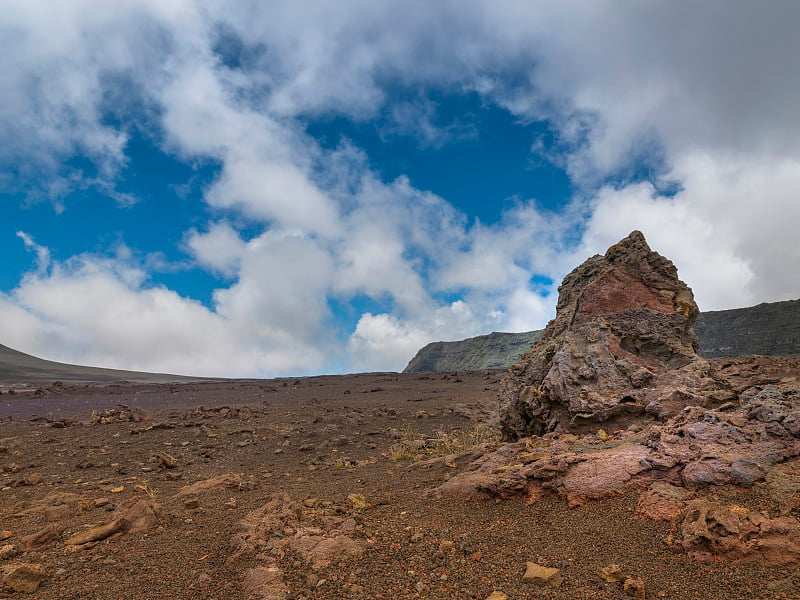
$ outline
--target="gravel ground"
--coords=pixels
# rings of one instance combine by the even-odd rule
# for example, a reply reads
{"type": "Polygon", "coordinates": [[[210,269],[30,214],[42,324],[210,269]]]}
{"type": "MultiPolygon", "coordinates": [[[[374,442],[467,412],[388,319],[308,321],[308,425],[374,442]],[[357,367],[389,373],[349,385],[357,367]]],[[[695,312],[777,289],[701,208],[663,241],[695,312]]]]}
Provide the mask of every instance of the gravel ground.
{"type": "MultiPolygon", "coordinates": [[[[647,598],[688,599],[800,599],[800,573],[796,567],[693,563],[664,544],[671,526],[635,518],[636,494],[570,509],[559,499],[546,498],[527,507],[521,500],[474,502],[433,496],[428,492],[459,469],[399,457],[410,443],[421,457],[439,452],[435,439],[455,439],[488,418],[498,391],[498,372],[439,375],[392,374],[170,385],[60,386],[0,398],[0,530],[9,534],[0,544],[18,546],[24,538],[54,524],[58,534],[49,544],[0,561],[5,571],[23,562],[43,565],[47,576],[31,595],[0,586],[0,598],[79,599],[246,599],[242,579],[248,569],[265,563],[257,554],[232,561],[231,537],[242,529],[238,523],[280,491],[299,503],[330,505],[358,523],[357,534],[367,545],[361,558],[343,558],[315,571],[303,557],[288,550],[278,558],[290,599],[485,599],[496,589],[510,598],[617,599],[626,597],[620,585],[604,583],[596,571],[613,563],[646,583],[647,598]],[[119,533],[76,551],[64,542],[74,533],[112,519],[115,510],[137,499],[161,506],[159,522],[145,531],[119,533]],[[561,569],[565,582],[557,589],[535,587],[521,578],[528,561],[561,569]],[[195,507],[179,494],[181,487],[227,473],[237,474],[239,484],[190,495],[195,507]],[[75,494],[78,499],[49,514],[27,510],[54,493],[75,494]],[[359,509],[347,500],[350,494],[362,495],[368,506],[359,509]]],[[[758,485],[749,490],[720,490],[730,502],[762,506],[765,500],[758,485]]]]}

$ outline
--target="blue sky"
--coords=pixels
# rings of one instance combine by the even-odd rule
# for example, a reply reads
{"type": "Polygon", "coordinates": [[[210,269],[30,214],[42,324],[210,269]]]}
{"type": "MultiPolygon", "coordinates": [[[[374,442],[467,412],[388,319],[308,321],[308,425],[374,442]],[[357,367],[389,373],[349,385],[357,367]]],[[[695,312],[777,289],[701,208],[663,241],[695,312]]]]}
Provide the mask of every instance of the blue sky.
{"type": "Polygon", "coordinates": [[[48,358],[113,367],[228,376],[259,376],[399,369],[427,341],[542,327],[553,314],[557,284],[570,269],[635,229],[643,230],[652,247],[673,260],[704,311],[800,297],[800,251],[793,241],[800,216],[800,111],[796,106],[799,8],[788,2],[753,8],[747,3],[540,2],[340,3],[237,2],[225,4],[195,0],[48,3],[11,0],[0,19],[3,106],[0,111],[0,343],[48,358]]]}

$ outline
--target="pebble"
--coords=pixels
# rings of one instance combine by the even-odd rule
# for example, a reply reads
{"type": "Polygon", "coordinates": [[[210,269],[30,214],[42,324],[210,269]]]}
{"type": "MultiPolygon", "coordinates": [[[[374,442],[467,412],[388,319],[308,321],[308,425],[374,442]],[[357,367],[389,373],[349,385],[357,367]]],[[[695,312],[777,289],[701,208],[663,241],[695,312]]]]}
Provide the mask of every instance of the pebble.
{"type": "Polygon", "coordinates": [[[542,586],[546,585],[554,588],[558,588],[562,584],[563,580],[560,569],[546,567],[533,562],[527,562],[525,572],[523,576],[523,581],[542,586]]]}
{"type": "Polygon", "coordinates": [[[18,555],[19,553],[17,546],[10,544],[0,546],[0,561],[12,558],[18,555]]]}

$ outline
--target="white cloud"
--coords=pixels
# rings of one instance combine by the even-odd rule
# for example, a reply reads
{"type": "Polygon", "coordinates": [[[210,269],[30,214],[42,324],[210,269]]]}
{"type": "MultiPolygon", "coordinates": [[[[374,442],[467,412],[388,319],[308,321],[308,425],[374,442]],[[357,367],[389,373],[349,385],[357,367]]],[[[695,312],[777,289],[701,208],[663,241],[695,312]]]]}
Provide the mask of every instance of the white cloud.
{"type": "Polygon", "coordinates": [[[147,128],[178,158],[217,161],[221,170],[203,194],[212,217],[205,231],[187,231],[184,246],[198,264],[233,281],[216,290],[211,308],[149,283],[145,268],[164,263],[156,252],[136,268],[131,253],[110,259],[84,255],[53,265],[45,249],[24,233],[20,237],[38,257],[38,269],[26,275],[14,291],[1,297],[0,340],[57,358],[115,366],[219,374],[270,374],[322,370],[343,362],[353,369],[399,369],[424,342],[487,332],[541,327],[551,315],[554,296],[543,297],[530,281],[538,273],[558,281],[572,267],[637,228],[644,231],[653,248],[673,259],[705,310],[798,296],[800,251],[793,242],[800,217],[800,171],[798,37],[795,30],[800,8],[795,2],[643,3],[627,1],[558,2],[470,1],[376,3],[369,0],[285,2],[86,0],[64,3],[13,0],[1,9],[0,136],[18,143],[0,149],[0,164],[14,166],[20,181],[3,178],[4,186],[42,180],[37,190],[62,210],[70,192],[93,185],[118,203],[135,202],[114,187],[115,176],[126,163],[127,123],[147,128]],[[493,225],[473,224],[444,198],[414,188],[406,178],[384,183],[370,168],[367,156],[346,143],[333,151],[323,149],[303,131],[308,118],[333,114],[364,122],[380,114],[394,115],[394,131],[434,147],[461,131],[439,126],[427,89],[452,93],[477,91],[485,102],[499,103],[523,119],[548,120],[559,142],[552,158],[568,167],[580,192],[558,215],[523,200],[493,225]],[[364,294],[383,307],[358,317],[351,335],[337,340],[330,325],[329,299],[346,301],[364,294]],[[624,176],[644,162],[682,187],[672,198],[659,197],[650,183],[625,184],[624,176]],[[419,91],[419,101],[394,103],[391,86],[419,91]],[[240,219],[263,233],[245,241],[231,224],[240,219]],[[64,165],[76,155],[91,160],[96,174],[64,165]],[[618,183],[597,187],[610,176],[618,183]]]}
{"type": "Polygon", "coordinates": [[[408,361],[423,346],[433,340],[452,337],[461,338],[477,334],[478,323],[468,304],[462,301],[456,301],[447,306],[443,306],[419,319],[407,319],[401,320],[390,314],[373,314],[368,312],[361,316],[347,346],[350,362],[349,366],[359,371],[382,371],[402,369],[408,361]]]}
{"type": "Polygon", "coordinates": [[[36,243],[30,235],[22,231],[17,231],[16,235],[22,240],[27,250],[35,253],[37,258],[36,262],[37,272],[41,273],[46,272],[50,265],[50,253],[49,249],[36,243]]]}
{"type": "Polygon", "coordinates": [[[210,226],[208,231],[204,233],[193,230],[189,232],[186,243],[193,255],[200,264],[227,277],[232,277],[238,273],[241,260],[247,245],[229,223],[223,221],[210,226]]]}

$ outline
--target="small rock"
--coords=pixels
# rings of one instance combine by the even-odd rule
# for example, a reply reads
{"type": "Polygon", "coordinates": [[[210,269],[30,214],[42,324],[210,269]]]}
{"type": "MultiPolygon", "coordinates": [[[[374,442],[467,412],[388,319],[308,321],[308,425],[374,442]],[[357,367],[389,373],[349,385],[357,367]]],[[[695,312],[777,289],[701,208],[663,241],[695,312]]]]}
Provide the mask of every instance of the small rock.
{"type": "Polygon", "coordinates": [[[177,467],[178,463],[176,458],[167,453],[163,453],[158,456],[158,459],[161,467],[165,469],[173,469],[177,467]]]}
{"type": "Polygon", "coordinates": [[[65,541],[67,546],[78,546],[89,543],[102,540],[122,530],[127,529],[129,522],[123,518],[118,518],[108,523],[92,527],[84,531],[75,534],[65,541]]]}
{"type": "Polygon", "coordinates": [[[623,572],[619,564],[612,564],[610,565],[599,569],[598,573],[606,583],[621,583],[630,577],[623,572]]]}
{"type": "Polygon", "coordinates": [[[523,576],[523,581],[541,586],[546,585],[557,589],[563,581],[560,569],[546,567],[533,562],[526,562],[526,570],[523,576]]]}
{"type": "Polygon", "coordinates": [[[33,486],[38,485],[44,482],[44,477],[38,473],[34,473],[27,476],[23,479],[23,484],[26,486],[33,486]]]}
{"type": "Polygon", "coordinates": [[[9,559],[14,557],[19,554],[19,550],[16,545],[8,544],[6,545],[0,546],[0,561],[9,559]]]}
{"type": "Polygon", "coordinates": [[[500,591],[493,591],[487,598],[486,600],[508,600],[508,596],[504,593],[500,591]]]}
{"type": "Polygon", "coordinates": [[[132,533],[149,530],[155,528],[163,518],[163,514],[160,505],[154,502],[147,500],[134,498],[120,505],[114,513],[114,517],[118,519],[123,519],[128,522],[127,530],[132,533]]]}
{"type": "Polygon", "coordinates": [[[124,491],[125,487],[121,485],[116,487],[115,487],[110,490],[111,493],[120,493],[124,491]]]}
{"type": "Polygon", "coordinates": [[[453,541],[447,540],[442,540],[439,545],[438,552],[441,556],[450,553],[454,553],[455,549],[453,541]]]}
{"type": "Polygon", "coordinates": [[[3,541],[13,536],[13,532],[9,530],[0,530],[0,541],[3,541]]]}
{"type": "Polygon", "coordinates": [[[365,499],[363,495],[353,493],[348,495],[348,500],[352,508],[356,510],[362,510],[366,508],[367,504],[365,499]]]}
{"type": "Polygon", "coordinates": [[[110,502],[108,498],[102,497],[103,498],[98,498],[94,500],[94,506],[98,508],[102,507],[107,506],[110,502]]]}
{"type": "Polygon", "coordinates": [[[49,545],[60,536],[60,532],[53,523],[51,523],[40,531],[25,537],[20,540],[20,550],[23,552],[27,552],[45,547],[49,545]]]}
{"type": "Polygon", "coordinates": [[[633,597],[636,600],[645,600],[645,585],[642,579],[627,578],[623,584],[623,589],[626,594],[633,597]]]}
{"type": "Polygon", "coordinates": [[[196,509],[200,506],[199,498],[184,498],[183,503],[184,507],[191,510],[196,509]]]}
{"type": "Polygon", "coordinates": [[[32,593],[36,591],[40,585],[48,576],[43,566],[39,564],[27,563],[22,563],[8,571],[2,582],[16,592],[27,593],[32,593]]]}

